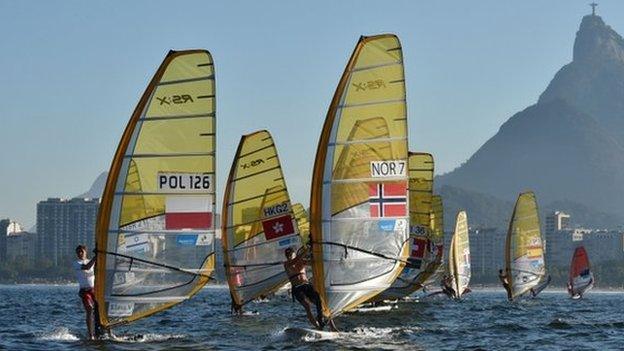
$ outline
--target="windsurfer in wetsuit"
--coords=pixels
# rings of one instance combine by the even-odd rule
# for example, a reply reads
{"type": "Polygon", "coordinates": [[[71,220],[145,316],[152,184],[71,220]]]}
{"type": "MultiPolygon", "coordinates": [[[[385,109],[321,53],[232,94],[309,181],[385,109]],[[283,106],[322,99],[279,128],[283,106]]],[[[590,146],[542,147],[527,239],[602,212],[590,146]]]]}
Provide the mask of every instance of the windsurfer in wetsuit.
{"type": "MultiPolygon", "coordinates": [[[[309,261],[305,256],[307,253],[304,247],[300,248],[295,255],[294,249],[290,248],[285,249],[286,262],[284,262],[284,267],[292,287],[291,294],[305,308],[307,316],[311,324],[320,330],[322,330],[325,324],[323,320],[323,311],[320,297],[313,287],[308,281],[305,268],[309,261]],[[311,308],[312,303],[316,306],[317,318],[314,318],[311,308]]],[[[335,329],[330,319],[330,328],[335,329]]]]}
{"type": "Polygon", "coordinates": [[[508,299],[511,300],[511,293],[508,278],[506,274],[505,273],[504,274],[502,269],[499,269],[499,273],[498,277],[501,282],[507,293],[508,299]]]}

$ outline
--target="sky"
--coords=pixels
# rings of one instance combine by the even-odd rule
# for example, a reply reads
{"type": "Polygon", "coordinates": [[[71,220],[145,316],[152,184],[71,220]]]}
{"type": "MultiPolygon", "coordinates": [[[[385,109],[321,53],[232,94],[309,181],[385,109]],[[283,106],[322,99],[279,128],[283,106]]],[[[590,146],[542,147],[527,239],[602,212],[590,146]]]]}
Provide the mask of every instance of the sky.
{"type": "MultiPolygon", "coordinates": [[[[359,36],[390,32],[398,35],[403,45],[407,89],[410,150],[434,153],[437,174],[447,173],[467,160],[510,117],[535,102],[559,68],[571,60],[574,37],[583,15],[590,13],[589,1],[571,0],[475,1],[242,1],[16,1],[0,0],[0,70],[0,161],[0,217],[14,219],[28,227],[36,223],[36,202],[51,197],[71,197],[86,191],[101,172],[108,169],[119,139],[139,98],[159,64],[170,49],[206,48],[215,59],[217,86],[217,190],[220,195],[240,136],[261,129],[269,129],[275,139],[293,202],[308,203],[312,166],[319,135],[333,92],[359,36]]],[[[600,1],[597,13],[617,31],[624,32],[624,2],[616,0],[600,1]]]]}

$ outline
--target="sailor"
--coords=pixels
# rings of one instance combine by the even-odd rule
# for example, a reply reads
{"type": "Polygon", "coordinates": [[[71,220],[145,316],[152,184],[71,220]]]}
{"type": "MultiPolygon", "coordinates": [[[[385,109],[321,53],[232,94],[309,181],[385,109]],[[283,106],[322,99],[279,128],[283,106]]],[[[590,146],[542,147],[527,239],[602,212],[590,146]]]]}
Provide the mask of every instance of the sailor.
{"type": "MultiPolygon", "coordinates": [[[[320,297],[308,280],[305,269],[309,261],[306,257],[308,253],[305,247],[301,247],[296,254],[293,249],[290,247],[285,250],[286,262],[284,262],[284,267],[291,284],[292,288],[291,292],[293,297],[305,308],[307,316],[311,324],[320,330],[322,330],[324,326],[322,306],[320,297]],[[317,318],[314,318],[311,308],[312,303],[316,306],[317,318]]],[[[330,328],[335,329],[332,321],[330,319],[330,328]]]]}
{"type": "Polygon", "coordinates": [[[503,271],[502,269],[499,269],[499,273],[498,277],[501,282],[507,293],[508,299],[512,300],[511,299],[511,293],[509,285],[508,277],[507,276],[503,271]]]}
{"type": "Polygon", "coordinates": [[[452,279],[450,275],[446,274],[445,274],[442,280],[441,284],[442,292],[448,296],[450,298],[454,298],[455,296],[455,292],[451,285],[452,283],[452,279]]]}
{"type": "Polygon", "coordinates": [[[73,264],[73,268],[76,273],[76,277],[79,284],[79,295],[80,297],[86,312],[86,322],[89,340],[93,340],[99,335],[100,331],[99,318],[97,308],[97,304],[95,299],[94,284],[95,277],[94,272],[94,265],[96,261],[96,257],[94,257],[90,260],[87,259],[87,248],[83,245],[78,245],[75,250],[76,251],[77,259],[73,264]]]}

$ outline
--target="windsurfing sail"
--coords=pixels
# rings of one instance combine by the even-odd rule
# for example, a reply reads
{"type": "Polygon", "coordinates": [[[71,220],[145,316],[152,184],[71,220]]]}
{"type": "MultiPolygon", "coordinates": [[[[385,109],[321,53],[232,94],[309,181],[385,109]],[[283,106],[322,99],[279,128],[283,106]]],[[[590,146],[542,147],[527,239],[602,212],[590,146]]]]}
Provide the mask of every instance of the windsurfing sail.
{"type": "Polygon", "coordinates": [[[424,287],[432,285],[437,283],[443,275],[446,269],[443,265],[444,239],[444,229],[443,206],[442,197],[435,194],[432,198],[432,210],[430,214],[430,223],[431,230],[427,238],[423,261],[424,269],[419,274],[416,280],[417,290],[424,287]]]}
{"type": "Polygon", "coordinates": [[[106,328],[131,322],[171,307],[191,297],[207,283],[214,268],[214,226],[213,213],[215,197],[215,74],[211,54],[203,49],[168,53],[140,100],[124,132],[112,162],[98,215],[96,234],[97,259],[95,288],[101,324],[106,328]]]}
{"type": "Polygon", "coordinates": [[[301,203],[294,203],[293,206],[293,212],[296,220],[300,235],[304,244],[308,242],[309,240],[310,226],[308,213],[307,212],[301,203]]]}
{"type": "Polygon", "coordinates": [[[469,240],[469,235],[467,219],[467,215],[465,211],[460,211],[457,215],[456,220],[455,231],[452,238],[449,250],[448,269],[451,280],[451,286],[455,294],[455,298],[460,298],[469,286],[471,275],[471,266],[469,240]]]}
{"type": "Polygon", "coordinates": [[[330,106],[318,144],[311,190],[311,229],[313,282],[323,301],[325,315],[330,318],[355,307],[388,288],[400,273],[408,256],[408,163],[406,99],[402,51],[399,39],[394,35],[387,34],[360,38],[342,76],[330,106]]]}
{"type": "Polygon", "coordinates": [[[287,283],[288,279],[283,266],[285,259],[284,250],[290,247],[297,250],[302,244],[274,141],[268,131],[262,130],[242,137],[234,158],[225,190],[222,218],[222,240],[227,280],[234,303],[241,306],[263,295],[268,295],[287,283]]]}
{"type": "Polygon", "coordinates": [[[536,199],[533,192],[526,192],[520,194],[515,205],[514,210],[509,226],[505,247],[506,273],[510,286],[510,299],[512,300],[525,294],[533,288],[539,286],[540,282],[546,275],[544,256],[543,242],[541,234],[536,199]]]}
{"type": "Polygon", "coordinates": [[[431,215],[433,208],[432,204],[433,188],[434,160],[432,154],[409,152],[409,194],[410,234],[409,238],[410,246],[408,262],[399,276],[390,287],[373,299],[377,300],[394,299],[406,297],[423,286],[416,280],[427,265],[426,258],[428,243],[432,234],[431,215]]]}
{"type": "Polygon", "coordinates": [[[572,257],[569,276],[568,291],[572,297],[581,297],[586,292],[592,288],[594,284],[594,276],[590,269],[588,254],[583,246],[581,246],[576,248],[572,257]]]}

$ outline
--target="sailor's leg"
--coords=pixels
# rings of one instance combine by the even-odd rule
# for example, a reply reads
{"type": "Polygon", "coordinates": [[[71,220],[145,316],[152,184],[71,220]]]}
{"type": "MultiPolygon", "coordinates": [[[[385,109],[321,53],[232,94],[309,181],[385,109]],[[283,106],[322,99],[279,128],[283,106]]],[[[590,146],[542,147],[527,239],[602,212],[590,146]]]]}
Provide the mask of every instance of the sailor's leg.
{"type": "Polygon", "coordinates": [[[99,312],[97,301],[94,300],[94,304],[93,308],[94,314],[94,324],[95,334],[96,338],[101,338],[104,334],[104,329],[100,323],[99,312]]]}
{"type": "Polygon", "coordinates": [[[307,317],[312,326],[316,328],[319,328],[320,326],[314,316],[311,309],[310,304],[306,302],[306,303],[301,304],[305,307],[307,317]]]}
{"type": "Polygon", "coordinates": [[[318,324],[322,327],[324,326],[323,317],[323,311],[320,296],[313,288],[314,287],[309,286],[309,287],[306,291],[306,297],[315,304],[316,307],[318,324]]]}
{"type": "Polygon", "coordinates": [[[91,305],[90,307],[86,309],[86,320],[87,328],[89,336],[89,340],[93,340],[95,338],[94,327],[94,313],[93,308],[91,305]]]}
{"type": "Polygon", "coordinates": [[[335,332],[339,332],[339,331],[336,327],[334,323],[333,319],[330,319],[328,322],[328,323],[330,330],[330,331],[335,332]]]}
{"type": "Polygon", "coordinates": [[[295,299],[305,308],[307,317],[313,327],[318,328],[319,326],[313,315],[313,314],[311,310],[310,303],[307,298],[305,293],[302,289],[302,287],[298,287],[294,289],[293,288],[292,293],[295,299]]]}

